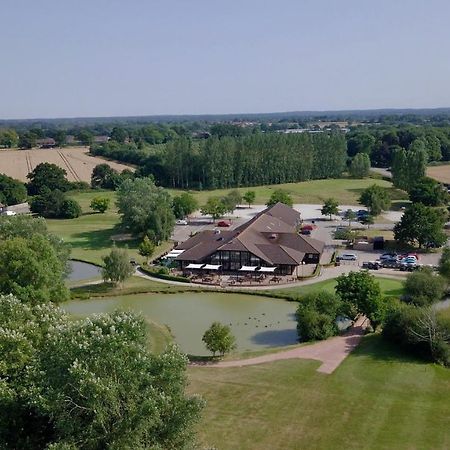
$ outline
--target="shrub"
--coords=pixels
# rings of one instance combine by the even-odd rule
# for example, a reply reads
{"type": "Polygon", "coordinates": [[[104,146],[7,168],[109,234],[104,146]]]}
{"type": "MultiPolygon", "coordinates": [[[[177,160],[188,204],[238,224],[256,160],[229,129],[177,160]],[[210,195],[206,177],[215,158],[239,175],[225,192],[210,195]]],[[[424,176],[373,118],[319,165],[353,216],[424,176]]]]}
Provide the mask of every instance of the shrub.
{"type": "Polygon", "coordinates": [[[427,306],[440,300],[443,296],[445,288],[445,280],[439,275],[434,274],[430,268],[422,268],[417,271],[409,274],[404,284],[405,295],[404,299],[409,303],[411,303],[417,306],[427,306]]]}
{"type": "Polygon", "coordinates": [[[59,214],[59,217],[63,218],[70,219],[76,218],[80,216],[82,212],[80,205],[74,200],[72,199],[67,199],[63,201],[59,214]]]}

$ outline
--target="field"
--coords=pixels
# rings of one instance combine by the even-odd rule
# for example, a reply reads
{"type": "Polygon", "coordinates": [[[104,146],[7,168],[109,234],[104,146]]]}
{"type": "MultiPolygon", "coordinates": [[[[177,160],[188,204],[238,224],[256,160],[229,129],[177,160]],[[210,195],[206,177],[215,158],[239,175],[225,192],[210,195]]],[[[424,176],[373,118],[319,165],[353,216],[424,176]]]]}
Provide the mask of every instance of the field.
{"type": "Polygon", "coordinates": [[[442,164],[444,165],[429,166],[427,169],[427,176],[428,176],[435,179],[440,182],[450,184],[450,164],[442,164]]]}
{"type": "Polygon", "coordinates": [[[88,156],[88,147],[67,147],[59,149],[6,150],[0,150],[0,172],[22,181],[28,181],[26,177],[39,163],[46,162],[53,163],[66,170],[68,181],[83,181],[90,182],[92,171],[95,166],[106,162],[112,167],[120,172],[125,169],[130,169],[130,167],[123,164],[104,160],[98,157],[88,156]]]}
{"type": "Polygon", "coordinates": [[[450,404],[448,396],[450,389],[450,370],[435,365],[422,363],[398,353],[378,336],[372,335],[364,338],[361,344],[332,375],[326,375],[315,372],[320,363],[306,360],[292,360],[233,369],[189,368],[190,392],[201,394],[207,402],[198,431],[201,445],[224,450],[252,450],[269,449],[273,450],[322,449],[450,449],[450,404]]]}
{"type": "MultiPolygon", "coordinates": [[[[140,241],[122,233],[119,226],[120,219],[114,203],[115,193],[111,191],[87,191],[85,192],[78,192],[69,194],[70,197],[76,199],[80,204],[83,211],[83,215],[75,219],[66,220],[52,219],[47,220],[49,230],[62,238],[70,245],[72,250],[71,255],[74,258],[97,264],[103,263],[101,257],[109,252],[114,241],[118,247],[126,247],[129,249],[130,257],[142,262],[143,258],[138,255],[137,249],[140,241]],[[94,213],[90,210],[89,205],[92,199],[97,196],[108,197],[111,201],[109,210],[105,214],[94,213]]],[[[170,243],[165,243],[156,250],[155,254],[162,253],[169,248],[170,243]]]]}
{"type": "MultiPolygon", "coordinates": [[[[368,178],[366,179],[345,179],[338,179],[314,180],[304,182],[242,188],[236,189],[242,193],[244,193],[249,190],[255,191],[256,195],[255,204],[265,204],[268,200],[274,190],[281,189],[288,191],[295,203],[321,204],[326,199],[333,196],[340,204],[353,205],[358,203],[358,198],[364,189],[374,184],[387,188],[389,191],[393,200],[398,200],[407,198],[406,194],[392,187],[391,183],[385,180],[368,178]]],[[[221,189],[209,191],[189,191],[196,197],[200,204],[205,203],[209,196],[223,196],[232,189],[221,189]]],[[[182,191],[172,190],[173,195],[179,194],[182,191]]]]}

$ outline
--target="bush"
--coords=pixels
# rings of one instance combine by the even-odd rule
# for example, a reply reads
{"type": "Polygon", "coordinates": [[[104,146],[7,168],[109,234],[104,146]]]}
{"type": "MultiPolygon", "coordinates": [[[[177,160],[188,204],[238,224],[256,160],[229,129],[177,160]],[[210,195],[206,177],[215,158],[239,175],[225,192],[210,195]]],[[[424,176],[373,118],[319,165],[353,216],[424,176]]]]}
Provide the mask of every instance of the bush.
{"type": "Polygon", "coordinates": [[[171,281],[175,281],[185,283],[191,283],[190,279],[182,276],[178,276],[170,275],[168,267],[158,266],[141,266],[140,268],[143,272],[148,274],[154,277],[171,281]]]}
{"type": "Polygon", "coordinates": [[[321,292],[313,293],[301,297],[299,301],[300,302],[296,313],[297,321],[297,332],[302,341],[319,340],[326,339],[338,333],[338,329],[336,321],[341,308],[341,304],[338,298],[331,293],[322,290],[321,292]]]}
{"type": "Polygon", "coordinates": [[[417,306],[425,306],[430,305],[438,301],[443,297],[445,288],[445,280],[439,275],[434,274],[430,268],[423,268],[408,275],[407,279],[404,283],[405,296],[404,298],[406,302],[411,303],[417,306]]]}
{"type": "Polygon", "coordinates": [[[63,218],[70,219],[76,218],[80,216],[82,212],[80,205],[74,200],[72,199],[68,199],[64,200],[61,206],[59,217],[63,218]]]}

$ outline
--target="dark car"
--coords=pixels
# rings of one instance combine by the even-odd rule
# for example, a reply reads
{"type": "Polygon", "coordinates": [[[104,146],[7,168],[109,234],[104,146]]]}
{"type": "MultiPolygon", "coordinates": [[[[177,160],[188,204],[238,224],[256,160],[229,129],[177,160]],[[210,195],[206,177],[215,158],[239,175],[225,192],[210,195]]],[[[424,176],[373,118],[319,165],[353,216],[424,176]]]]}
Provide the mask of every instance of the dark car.
{"type": "Polygon", "coordinates": [[[230,225],[231,224],[225,221],[219,221],[217,225],[219,227],[229,227],[230,225]]]}

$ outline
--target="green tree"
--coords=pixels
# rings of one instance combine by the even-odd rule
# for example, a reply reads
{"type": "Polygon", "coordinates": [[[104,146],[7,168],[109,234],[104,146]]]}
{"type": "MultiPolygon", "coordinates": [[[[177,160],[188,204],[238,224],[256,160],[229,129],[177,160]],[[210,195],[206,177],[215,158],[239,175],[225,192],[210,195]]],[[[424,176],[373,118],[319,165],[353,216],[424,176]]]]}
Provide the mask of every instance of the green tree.
{"type": "Polygon", "coordinates": [[[196,211],[198,208],[198,203],[194,196],[186,192],[180,195],[173,198],[173,208],[176,219],[182,219],[196,211]]]}
{"type": "Polygon", "coordinates": [[[349,133],[348,137],[347,142],[348,153],[350,157],[353,157],[360,153],[363,153],[369,155],[371,154],[376,142],[376,140],[370,133],[366,132],[361,132],[357,132],[349,133]]]}
{"type": "Polygon", "coordinates": [[[66,198],[63,202],[61,206],[61,209],[58,217],[65,219],[73,219],[79,217],[82,213],[81,207],[80,206],[76,200],[68,198],[66,198]]]}
{"type": "Polygon", "coordinates": [[[281,189],[276,189],[271,195],[271,196],[269,200],[266,205],[267,206],[269,207],[276,204],[277,203],[282,203],[286,205],[291,207],[293,206],[293,202],[292,198],[289,193],[281,189]]]}
{"type": "Polygon", "coordinates": [[[445,280],[439,275],[434,274],[431,269],[424,267],[408,275],[404,283],[405,299],[408,302],[418,306],[427,306],[441,300],[444,294],[445,286],[445,280]]]}
{"type": "Polygon", "coordinates": [[[361,204],[367,207],[371,216],[377,216],[383,211],[389,209],[391,202],[389,195],[387,191],[381,187],[376,185],[372,185],[364,190],[361,194],[359,201],[361,204]]]}
{"type": "Polygon", "coordinates": [[[14,129],[3,129],[1,130],[0,131],[0,147],[10,148],[17,147],[19,141],[19,137],[17,133],[14,129]]]}
{"type": "Polygon", "coordinates": [[[35,234],[30,237],[14,237],[0,241],[0,259],[2,263],[0,267],[0,293],[15,295],[25,302],[33,303],[51,301],[56,302],[65,300],[69,297],[64,281],[66,269],[51,242],[43,235],[35,234]]]}
{"type": "Polygon", "coordinates": [[[251,208],[251,206],[255,201],[256,196],[256,192],[254,191],[248,191],[246,192],[245,192],[242,198],[247,203],[249,208],[251,208]]]}
{"type": "Polygon", "coordinates": [[[117,171],[109,166],[108,164],[104,163],[95,166],[92,173],[91,178],[91,188],[113,189],[117,189],[121,182],[121,178],[117,171]]]}
{"type": "Polygon", "coordinates": [[[104,282],[109,281],[114,285],[123,285],[125,280],[132,276],[134,270],[130,263],[128,253],[126,249],[120,249],[114,246],[109,254],[110,255],[102,256],[103,264],[102,274],[104,282]]]}
{"type": "Polygon", "coordinates": [[[140,255],[145,257],[148,265],[149,261],[149,260],[154,253],[155,249],[155,244],[150,240],[148,236],[145,236],[143,240],[139,246],[139,253],[140,255]]]}
{"type": "Polygon", "coordinates": [[[224,197],[222,198],[222,202],[225,206],[227,208],[227,212],[230,212],[232,215],[238,204],[240,204],[242,200],[242,196],[238,190],[232,190],[224,197]]]}
{"type": "Polygon", "coordinates": [[[442,184],[433,179],[425,177],[416,182],[409,192],[410,201],[418,203],[419,202],[427,206],[440,206],[448,204],[449,196],[447,190],[442,184]]]}
{"type": "Polygon", "coordinates": [[[51,190],[44,188],[40,192],[40,194],[34,197],[31,202],[30,207],[32,212],[46,218],[53,218],[72,219],[80,216],[82,212],[80,205],[75,200],[67,198],[65,194],[58,190],[51,190]]]}
{"type": "Polygon", "coordinates": [[[205,343],[206,348],[213,353],[213,357],[218,351],[222,356],[236,348],[235,337],[232,335],[230,327],[226,325],[223,325],[219,322],[213,322],[211,326],[206,330],[201,340],[205,343]]]}
{"type": "Polygon", "coordinates": [[[0,297],[0,349],[2,356],[0,367],[1,390],[0,395],[0,441],[4,448],[39,449],[147,449],[151,448],[170,449],[190,448],[193,438],[193,426],[198,420],[203,401],[185,394],[187,358],[179,353],[175,347],[169,347],[161,356],[149,350],[147,326],[143,317],[127,312],[117,312],[76,320],[68,317],[63,311],[51,304],[33,306],[23,303],[11,296],[0,297]]]}
{"type": "Polygon", "coordinates": [[[341,275],[336,279],[337,283],[335,289],[340,298],[343,303],[343,310],[350,318],[354,318],[358,314],[364,314],[370,321],[375,330],[382,322],[386,312],[386,303],[381,294],[381,290],[379,284],[374,277],[367,272],[361,272],[351,272],[347,275],[341,275]]]}
{"type": "Polygon", "coordinates": [[[350,174],[353,178],[364,178],[368,176],[370,171],[370,158],[368,154],[364,153],[359,153],[355,155],[350,164],[349,170],[350,174]]]}
{"type": "Polygon", "coordinates": [[[21,203],[25,201],[27,197],[27,191],[25,185],[21,182],[10,177],[4,174],[0,174],[0,202],[1,202],[7,205],[13,205],[21,203]]]}
{"type": "Polygon", "coordinates": [[[425,206],[420,203],[413,203],[408,205],[399,223],[394,226],[394,235],[395,239],[398,243],[410,245],[418,245],[420,249],[425,246],[439,247],[443,245],[447,239],[443,231],[443,227],[445,222],[445,217],[442,212],[433,208],[425,206]]]}
{"type": "Polygon", "coordinates": [[[338,329],[336,320],[341,307],[339,299],[333,294],[326,291],[321,291],[303,296],[299,299],[299,305],[296,312],[297,324],[297,330],[299,337],[302,341],[321,340],[326,339],[338,333],[338,329]]]}
{"type": "Polygon", "coordinates": [[[340,212],[339,211],[338,207],[339,205],[336,199],[332,198],[327,198],[329,199],[326,199],[323,205],[321,210],[321,214],[329,216],[329,219],[332,220],[332,215],[336,215],[340,212]]]}
{"type": "Polygon", "coordinates": [[[448,247],[444,247],[441,257],[440,257],[438,269],[439,273],[447,282],[447,284],[450,284],[450,248],[448,247]]]}
{"type": "Polygon", "coordinates": [[[40,194],[44,189],[66,191],[71,187],[66,177],[67,174],[65,170],[54,164],[45,162],[37,165],[34,170],[27,175],[27,177],[30,181],[28,184],[28,191],[30,195],[40,194]]]}
{"type": "Polygon", "coordinates": [[[111,139],[119,143],[124,143],[127,138],[128,138],[128,134],[126,130],[124,128],[115,126],[112,130],[110,135],[111,139]]]}
{"type": "Polygon", "coordinates": [[[175,218],[172,207],[172,200],[167,190],[156,186],[153,180],[149,178],[138,178],[133,180],[128,179],[123,182],[117,191],[117,204],[123,225],[130,228],[135,234],[148,233],[150,230],[154,235],[157,244],[168,239],[173,231],[175,222],[175,218]]]}
{"type": "Polygon", "coordinates": [[[344,218],[349,221],[349,227],[351,226],[351,222],[357,219],[357,214],[351,209],[347,209],[344,214],[344,218]]]}
{"type": "Polygon", "coordinates": [[[77,139],[81,142],[82,145],[88,146],[92,145],[93,141],[94,141],[94,137],[92,132],[86,129],[82,129],[84,130],[80,130],[77,135],[77,139]]]}
{"type": "Polygon", "coordinates": [[[393,154],[391,172],[394,186],[404,190],[408,191],[416,184],[417,180],[425,177],[427,161],[427,151],[421,146],[413,146],[410,150],[406,151],[405,149],[401,148],[396,149],[393,154]]]}
{"type": "Polygon", "coordinates": [[[44,218],[37,218],[27,215],[18,215],[16,216],[0,216],[0,241],[6,241],[6,240],[19,237],[29,239],[34,239],[35,236],[42,236],[47,240],[54,249],[60,261],[62,270],[65,275],[68,271],[68,262],[70,254],[70,248],[62,239],[48,231],[47,224],[44,218]]]}
{"type": "Polygon", "coordinates": [[[91,209],[100,213],[105,213],[109,207],[110,201],[110,199],[106,197],[94,197],[90,203],[90,207],[91,209]]]}
{"type": "Polygon", "coordinates": [[[210,215],[213,221],[217,220],[225,214],[227,210],[227,206],[225,205],[220,197],[209,197],[205,205],[202,206],[201,211],[201,215],[210,215]]]}
{"type": "Polygon", "coordinates": [[[63,130],[57,130],[54,135],[55,142],[58,147],[61,147],[65,145],[66,143],[66,132],[63,130]]]}

